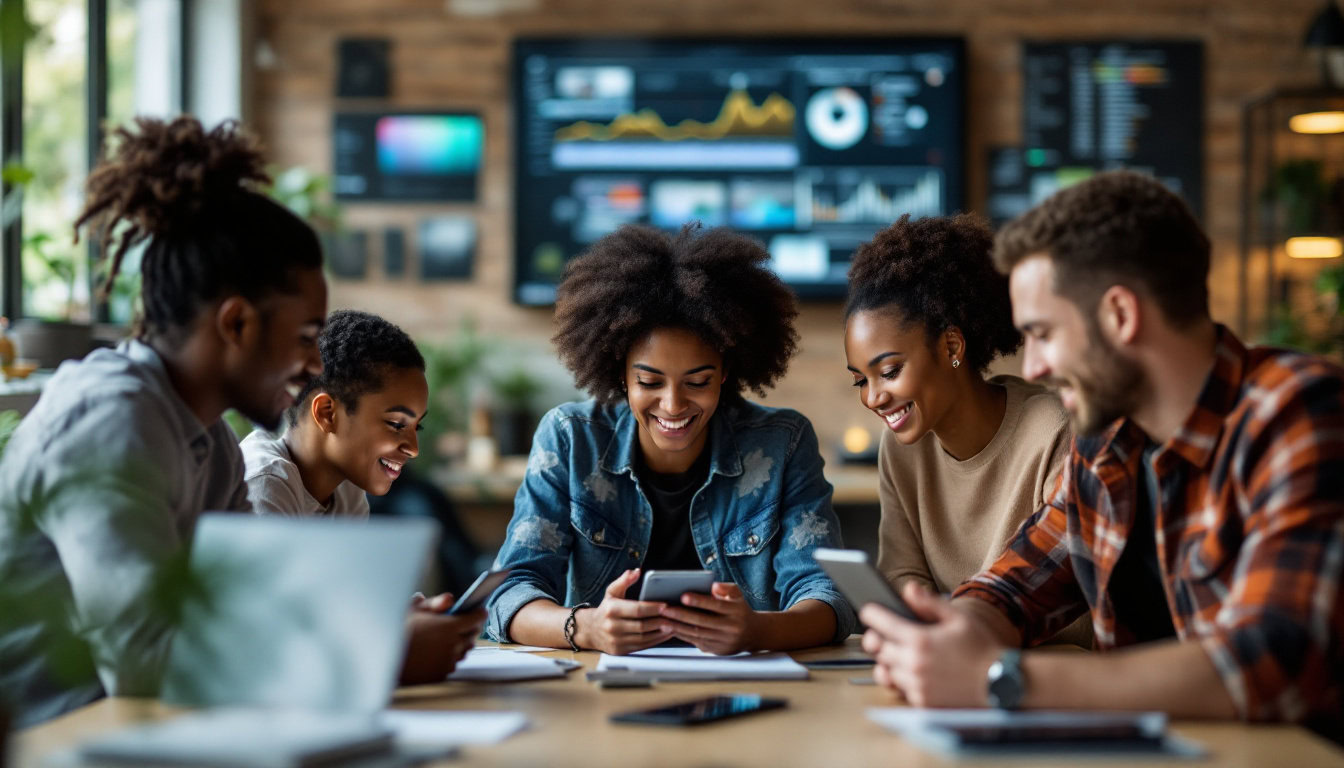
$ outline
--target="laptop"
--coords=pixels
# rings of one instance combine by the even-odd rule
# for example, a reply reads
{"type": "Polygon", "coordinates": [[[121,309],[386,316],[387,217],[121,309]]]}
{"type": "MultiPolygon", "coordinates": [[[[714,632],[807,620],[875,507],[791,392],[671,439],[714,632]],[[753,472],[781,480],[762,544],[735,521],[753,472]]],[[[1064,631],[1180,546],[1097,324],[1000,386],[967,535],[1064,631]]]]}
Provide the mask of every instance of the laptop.
{"type": "Polygon", "coordinates": [[[370,713],[385,709],[394,690],[404,651],[404,625],[411,598],[438,536],[438,523],[428,518],[373,518],[366,521],[269,517],[239,514],[206,514],[198,521],[189,563],[192,582],[180,626],[173,639],[161,694],[165,702],[196,707],[249,707],[313,709],[370,713]]]}

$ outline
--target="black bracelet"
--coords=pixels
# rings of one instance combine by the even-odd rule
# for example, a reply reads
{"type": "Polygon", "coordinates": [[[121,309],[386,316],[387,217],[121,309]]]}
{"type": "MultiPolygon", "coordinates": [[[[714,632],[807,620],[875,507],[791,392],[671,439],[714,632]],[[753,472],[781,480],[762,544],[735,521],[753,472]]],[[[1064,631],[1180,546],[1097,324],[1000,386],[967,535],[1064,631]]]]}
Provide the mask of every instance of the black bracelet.
{"type": "Polygon", "coordinates": [[[575,642],[574,638],[577,632],[576,614],[578,610],[585,608],[591,607],[589,603],[583,602],[571,608],[569,615],[564,624],[563,629],[564,638],[569,645],[572,651],[577,652],[581,650],[575,642]]]}

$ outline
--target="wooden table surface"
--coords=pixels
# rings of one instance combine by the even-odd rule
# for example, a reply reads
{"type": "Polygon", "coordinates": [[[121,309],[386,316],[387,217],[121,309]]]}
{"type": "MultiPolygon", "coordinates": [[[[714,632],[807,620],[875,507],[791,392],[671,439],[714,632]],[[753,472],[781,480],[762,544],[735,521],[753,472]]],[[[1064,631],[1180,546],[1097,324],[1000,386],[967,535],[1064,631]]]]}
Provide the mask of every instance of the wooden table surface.
{"type": "MultiPolygon", "coordinates": [[[[866,669],[812,670],[808,681],[689,683],[660,683],[649,689],[599,689],[576,670],[563,679],[506,684],[455,683],[400,689],[393,706],[418,709],[515,710],[529,714],[532,727],[498,745],[465,747],[456,759],[440,763],[445,766],[630,766],[930,766],[949,765],[948,760],[920,750],[866,719],[865,707],[894,705],[892,695],[876,687],[851,684],[850,677],[867,677],[866,669]],[[788,709],[687,729],[612,724],[606,719],[610,713],[718,693],[745,692],[787,698],[788,709]]],[[[1212,755],[1204,761],[1094,759],[1052,760],[1052,765],[1222,766],[1236,767],[1285,766],[1344,766],[1344,750],[1294,726],[1177,722],[1173,731],[1203,744],[1212,755]]],[[[18,734],[13,765],[27,768],[50,764],[48,758],[95,734],[137,722],[169,718],[174,712],[150,700],[107,699],[18,734]]],[[[848,647],[815,649],[794,654],[800,660],[855,654],[854,638],[848,647]]],[[[1043,762],[1014,759],[956,760],[956,766],[1018,766],[1043,762]]],[[[564,652],[546,654],[595,666],[599,654],[564,652]]]]}

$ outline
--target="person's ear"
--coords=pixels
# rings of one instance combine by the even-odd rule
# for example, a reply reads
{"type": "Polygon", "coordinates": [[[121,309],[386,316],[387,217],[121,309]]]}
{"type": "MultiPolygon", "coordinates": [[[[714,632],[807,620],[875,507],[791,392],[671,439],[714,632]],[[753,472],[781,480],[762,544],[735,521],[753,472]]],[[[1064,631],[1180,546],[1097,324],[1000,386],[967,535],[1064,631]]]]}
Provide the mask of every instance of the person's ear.
{"type": "Polygon", "coordinates": [[[1141,330],[1140,303],[1138,295],[1131,288],[1121,285],[1112,285],[1102,296],[1098,306],[1098,324],[1104,337],[1114,346],[1118,347],[1130,345],[1135,341],[1141,330]]]}
{"type": "Polygon", "coordinates": [[[963,364],[966,348],[965,338],[959,328],[953,326],[944,331],[941,342],[942,352],[953,368],[959,367],[963,364]]]}
{"type": "Polygon", "coordinates": [[[219,304],[214,314],[214,327],[218,336],[227,347],[241,348],[253,345],[260,334],[260,314],[254,304],[241,296],[234,295],[226,298],[219,304]]]}
{"type": "Polygon", "coordinates": [[[317,392],[313,397],[309,412],[313,422],[323,433],[332,434],[336,429],[336,402],[330,394],[325,392],[317,392]]]}

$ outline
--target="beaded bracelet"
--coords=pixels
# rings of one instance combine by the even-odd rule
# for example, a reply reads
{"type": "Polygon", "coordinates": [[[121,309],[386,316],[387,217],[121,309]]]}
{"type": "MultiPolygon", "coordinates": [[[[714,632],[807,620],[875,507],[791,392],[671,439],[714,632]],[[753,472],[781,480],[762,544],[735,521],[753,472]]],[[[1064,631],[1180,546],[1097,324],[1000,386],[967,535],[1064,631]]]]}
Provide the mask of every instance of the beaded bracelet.
{"type": "Polygon", "coordinates": [[[572,651],[577,652],[581,650],[575,642],[574,638],[577,632],[577,627],[576,614],[578,610],[585,608],[591,607],[589,603],[583,602],[571,608],[569,615],[564,624],[563,629],[564,638],[568,643],[572,651]]]}

